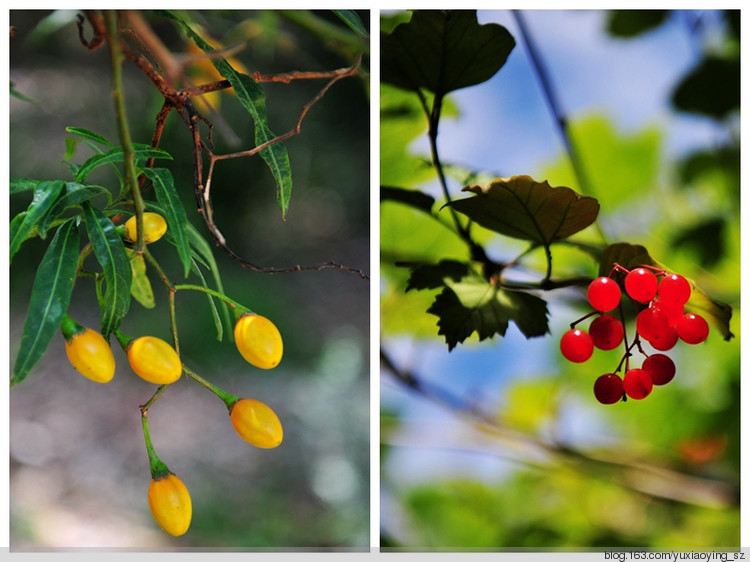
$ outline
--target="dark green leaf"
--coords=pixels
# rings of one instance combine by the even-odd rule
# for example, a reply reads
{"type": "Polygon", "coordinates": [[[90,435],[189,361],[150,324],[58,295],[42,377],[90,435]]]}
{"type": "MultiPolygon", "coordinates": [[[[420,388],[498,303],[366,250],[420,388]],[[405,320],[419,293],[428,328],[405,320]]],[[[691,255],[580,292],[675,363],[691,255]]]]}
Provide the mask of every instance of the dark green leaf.
{"type": "Polygon", "coordinates": [[[15,254],[29,234],[44,218],[47,213],[60,195],[65,185],[63,181],[59,180],[53,181],[44,181],[37,184],[34,191],[34,196],[21,222],[14,224],[13,231],[13,236],[10,240],[9,258],[11,263],[15,254]]]}
{"type": "Polygon", "coordinates": [[[11,195],[22,192],[34,190],[37,186],[43,180],[39,180],[27,178],[10,178],[10,193],[11,195]]]}
{"type": "Polygon", "coordinates": [[[475,11],[431,11],[415,11],[408,23],[400,24],[391,33],[381,37],[381,79],[385,82],[409,90],[427,89],[441,97],[454,90],[478,84],[490,79],[504,65],[516,42],[506,28],[498,24],[478,24],[475,11]]]}
{"type": "Polygon", "coordinates": [[[465,186],[462,190],[474,193],[474,197],[453,201],[449,205],[484,227],[507,236],[532,241],[545,246],[570,236],[584,229],[596,220],[599,210],[599,205],[596,199],[580,195],[568,187],[552,187],[545,181],[540,183],[527,176],[514,176],[509,178],[499,178],[488,183],[465,186]]]}
{"type": "MultiPolygon", "coordinates": [[[[277,137],[269,128],[266,108],[265,93],[259,84],[249,76],[238,72],[222,57],[211,57],[211,61],[220,74],[230,82],[241,104],[250,115],[255,123],[255,142],[257,147],[277,137]]],[[[269,168],[277,184],[277,200],[284,219],[288,211],[292,187],[291,167],[287,150],[283,143],[278,142],[268,146],[259,152],[269,168]]],[[[178,22],[185,30],[190,38],[205,52],[212,52],[214,49],[182,20],[171,12],[167,11],[166,15],[178,22]]]]}
{"type": "Polygon", "coordinates": [[[39,265],[32,288],[29,307],[23,330],[19,350],[11,377],[11,387],[23,381],[46,350],[68,308],[77,270],[80,236],[77,221],[71,220],[58,228],[39,265]]]}
{"type": "MultiPolygon", "coordinates": [[[[109,164],[113,164],[123,162],[123,152],[121,147],[115,147],[105,153],[93,155],[82,164],[78,170],[75,180],[79,182],[84,182],[89,173],[98,167],[109,164]]],[[[160,149],[156,149],[144,144],[134,144],[134,159],[137,164],[150,158],[172,159],[171,155],[160,149]]]]}
{"type": "Polygon", "coordinates": [[[669,17],[670,10],[611,10],[608,17],[607,28],[608,33],[614,36],[626,38],[634,37],[658,27],[669,17]]]}
{"type": "Polygon", "coordinates": [[[683,111],[705,115],[718,119],[722,119],[733,110],[739,110],[740,104],[740,63],[738,59],[721,58],[710,54],[680,82],[673,94],[672,101],[676,108],[683,111]]]}
{"type": "Polygon", "coordinates": [[[649,265],[653,266],[657,265],[644,246],[627,243],[616,243],[608,246],[603,250],[599,266],[599,276],[610,276],[615,263],[627,269],[631,269],[640,265],[649,265]]]}
{"type": "Polygon", "coordinates": [[[675,248],[685,246],[695,250],[700,265],[709,270],[715,266],[726,254],[725,241],[726,220],[721,217],[713,217],[699,223],[690,225],[677,231],[670,245],[675,248]]]}
{"type": "Polygon", "coordinates": [[[380,197],[381,202],[389,200],[399,202],[413,207],[431,214],[435,199],[431,196],[421,191],[417,190],[399,188],[395,187],[381,186],[380,197]]]}
{"type": "Polygon", "coordinates": [[[102,186],[88,185],[72,182],[66,182],[65,187],[65,191],[55,203],[39,225],[39,232],[42,237],[53,220],[57,218],[67,209],[80,204],[98,195],[105,195],[107,198],[107,208],[112,202],[112,197],[109,191],[102,186]]]}
{"type": "Polygon", "coordinates": [[[434,289],[446,286],[450,281],[457,282],[468,275],[470,271],[467,263],[451,260],[442,260],[437,264],[431,264],[421,265],[413,268],[410,275],[407,286],[406,291],[413,290],[434,289]]]}
{"type": "Polygon", "coordinates": [[[359,16],[354,10],[333,10],[333,12],[353,30],[356,32],[366,36],[368,33],[359,16]]]}
{"type": "MultiPolygon", "coordinates": [[[[207,294],[209,306],[212,314],[217,332],[217,340],[222,342],[223,336],[223,330],[222,319],[216,306],[215,299],[211,294],[207,294]]],[[[209,288],[204,276],[194,259],[193,262],[193,269],[201,280],[202,286],[209,288]]],[[[220,301],[220,302],[225,304],[224,301],[220,301]]]]}
{"type": "Polygon", "coordinates": [[[190,265],[190,248],[187,227],[188,222],[186,213],[175,187],[172,174],[168,169],[160,168],[147,168],[143,170],[147,178],[153,183],[157,199],[164,211],[166,220],[184,269],[185,278],[189,275],[190,265]]]}
{"type": "Polygon", "coordinates": [[[84,203],[83,207],[86,224],[86,229],[95,255],[103,270],[106,287],[100,306],[101,310],[101,332],[106,340],[112,332],[119,327],[130,306],[131,296],[132,274],[131,264],[127,254],[125,246],[112,221],[100,211],[96,209],[88,203],[84,203]]]}
{"type": "Polygon", "coordinates": [[[476,332],[480,342],[497,334],[504,337],[509,321],[513,320],[527,338],[541,336],[548,332],[547,310],[546,301],[528,293],[504,290],[491,285],[479,277],[475,276],[465,278],[458,282],[448,282],[446,287],[436,298],[428,312],[438,316],[439,334],[444,336],[450,350],[476,332]]]}

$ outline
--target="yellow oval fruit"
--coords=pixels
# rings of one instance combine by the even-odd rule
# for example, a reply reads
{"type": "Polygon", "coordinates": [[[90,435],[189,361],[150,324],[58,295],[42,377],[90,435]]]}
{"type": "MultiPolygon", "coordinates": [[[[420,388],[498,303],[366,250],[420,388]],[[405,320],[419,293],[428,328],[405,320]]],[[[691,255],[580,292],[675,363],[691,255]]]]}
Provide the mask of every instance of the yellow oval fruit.
{"type": "Polygon", "coordinates": [[[173,536],[181,536],[187,531],[191,522],[192,512],[192,504],[189,492],[183,482],[175,475],[170,473],[165,477],[151,480],[148,491],[148,503],[153,516],[156,521],[163,530],[173,536]]]}
{"type": "Polygon", "coordinates": [[[243,357],[254,366],[264,369],[270,369],[276,367],[281,360],[283,353],[283,344],[281,336],[275,325],[265,317],[253,313],[249,313],[240,317],[235,326],[234,331],[235,344],[243,357]]]}
{"type": "MultiPolygon", "coordinates": [[[[167,231],[167,224],[164,218],[159,214],[151,212],[143,212],[144,241],[148,244],[156,241],[162,237],[167,231]]],[[[137,233],[136,216],[131,216],[124,225],[128,238],[134,243],[137,239],[137,233]]]]}
{"type": "Polygon", "coordinates": [[[66,353],[73,367],[90,380],[100,383],[106,383],[113,379],[115,371],[115,360],[110,346],[103,336],[90,328],[86,328],[83,332],[74,335],[65,343],[66,353]]]}
{"type": "Polygon", "coordinates": [[[180,358],[172,346],[159,338],[151,336],[142,336],[132,341],[127,349],[128,360],[134,372],[146,381],[156,384],[170,384],[179,379],[182,373],[182,366],[180,358]]]}
{"type": "Polygon", "coordinates": [[[283,429],[280,421],[275,412],[267,405],[257,400],[247,398],[239,400],[231,407],[230,416],[232,424],[239,435],[250,444],[265,449],[277,447],[283,441],[283,429]]]}

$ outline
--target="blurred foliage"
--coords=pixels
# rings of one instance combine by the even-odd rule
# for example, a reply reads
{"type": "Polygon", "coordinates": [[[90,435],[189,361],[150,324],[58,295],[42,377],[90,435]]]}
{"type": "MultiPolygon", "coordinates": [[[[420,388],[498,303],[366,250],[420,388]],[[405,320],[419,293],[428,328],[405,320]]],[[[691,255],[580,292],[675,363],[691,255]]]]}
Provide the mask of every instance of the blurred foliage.
{"type": "MultiPolygon", "coordinates": [[[[605,32],[634,39],[663,25],[681,25],[704,56],[674,89],[675,111],[698,114],[720,130],[716,143],[675,160],[666,157],[664,123],[652,123],[638,130],[620,131],[609,116],[581,113],[567,123],[571,141],[581,159],[587,185],[582,187],[566,154],[528,173],[596,198],[601,206],[597,229],[584,230],[573,242],[553,247],[556,275],[596,276],[605,243],[628,242],[645,246],[653,259],[692,278],[704,291],[734,308],[730,326],[736,337],[726,343],[717,332],[701,345],[670,350],[678,371],[670,385],[656,388],[648,399],[604,407],[594,400],[590,390],[597,374],[612,372],[623,352],[598,352],[583,366],[563,361],[557,344],[568,323],[588,310],[581,287],[548,291],[551,333],[543,353],[530,341],[464,343],[442,359],[436,350],[428,359],[418,354],[428,346],[446,349],[436,334],[435,318],[427,313],[432,297],[425,291],[407,291],[415,265],[467,259],[467,245],[452,230],[427,161],[411,141],[427,132],[427,120],[415,100],[387,85],[381,86],[381,174],[384,186],[422,191],[435,196],[432,216],[413,203],[415,196],[389,194],[381,200],[381,348],[404,362],[395,369],[381,368],[382,381],[389,389],[381,406],[382,547],[391,549],[516,548],[731,548],[739,546],[740,426],[740,252],[738,68],[738,11],[719,13],[724,24],[721,44],[705,41],[702,12],[617,11],[604,18],[605,32]],[[507,461],[508,469],[478,476],[435,476],[401,464],[430,449],[435,443],[443,463],[466,461],[459,450],[507,461]],[[447,432],[441,422],[428,434],[437,415],[419,400],[452,408],[457,429],[447,432]],[[469,373],[459,369],[437,376],[429,370],[437,363],[473,366],[474,388],[465,386],[469,373]],[[486,364],[460,362],[456,354],[486,345],[486,364]],[[690,78],[705,76],[713,56],[723,60],[712,81],[690,78]]],[[[525,246],[474,227],[471,236],[500,262],[524,251],[525,246]]],[[[545,269],[545,256],[538,250],[523,257],[531,276],[545,269]]],[[[407,12],[383,16],[380,28],[385,34],[410,17],[407,12]]],[[[464,170],[452,177],[464,185],[484,175],[486,170],[464,170]]],[[[460,111],[450,116],[461,125],[460,111]]]]}
{"type": "MultiPolygon", "coordinates": [[[[269,276],[244,269],[218,249],[213,249],[227,294],[273,318],[285,339],[284,361],[273,373],[259,373],[242,360],[229,339],[218,341],[205,295],[179,292],[176,313],[183,359],[199,373],[236,394],[263,397],[285,422],[285,444],[268,455],[257,455],[234,434],[224,405],[192,381],[180,381],[149,414],[155,443],[166,463],[183,478],[193,497],[194,521],[186,536],[175,540],[156,530],[146,503],[148,468],[138,410],[154,389],[131,373],[122,350],[114,350],[118,366],[113,383],[94,389],[67,363],[61,337],[56,337],[34,375],[13,391],[10,403],[10,538],[12,549],[103,547],[367,548],[369,541],[369,283],[353,275],[330,270],[269,276]]],[[[260,158],[228,159],[216,172],[213,183],[213,215],[232,248],[245,258],[272,267],[335,261],[365,270],[369,269],[369,86],[365,75],[337,82],[308,113],[300,134],[287,141],[295,187],[286,222],[279,215],[273,178],[260,158]]],[[[16,96],[10,103],[10,175],[52,179],[65,176],[66,126],[83,127],[117,139],[107,48],[89,51],[79,42],[75,11],[12,11],[11,15],[10,76],[16,96]]],[[[277,11],[208,10],[179,13],[225,45],[243,46],[232,54],[249,72],[327,71],[351,65],[351,52],[366,45],[347,12],[277,11]]],[[[190,134],[176,116],[169,116],[161,145],[175,157],[169,165],[191,225],[208,238],[194,198],[190,134]]],[[[10,279],[10,351],[15,356],[35,270],[46,244],[37,238],[26,241],[14,259],[10,279]]],[[[162,99],[149,80],[130,64],[123,67],[129,123],[134,142],[150,143],[162,99]]],[[[301,80],[286,84],[264,84],[270,126],[279,134],[293,127],[302,108],[324,85],[320,80],[301,80]]],[[[252,121],[233,95],[221,91],[219,112],[211,116],[216,153],[226,153],[252,147],[252,121]]],[[[156,306],[148,309],[135,302],[123,328],[132,334],[149,333],[169,340],[168,301],[159,277],[149,272],[156,306]]],[[[79,321],[97,326],[96,301],[89,298],[94,282],[80,278],[70,308],[79,321]]],[[[167,19],[143,11],[145,18],[172,53],[187,54],[187,41],[167,19]]],[[[181,272],[181,265],[168,244],[149,248],[167,272],[181,272]]],[[[20,194],[9,199],[12,216],[29,204],[20,194]]],[[[369,29],[369,11],[356,12],[369,29]]],[[[94,171],[89,182],[109,181],[94,171]]]]}

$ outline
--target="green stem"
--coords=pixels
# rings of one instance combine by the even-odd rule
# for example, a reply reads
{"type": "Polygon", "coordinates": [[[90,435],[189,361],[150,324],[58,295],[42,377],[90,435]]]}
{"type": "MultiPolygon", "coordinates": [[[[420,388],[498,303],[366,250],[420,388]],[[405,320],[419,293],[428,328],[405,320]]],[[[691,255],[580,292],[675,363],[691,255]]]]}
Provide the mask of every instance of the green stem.
{"type": "Polygon", "coordinates": [[[203,378],[183,364],[183,369],[186,374],[194,380],[208,389],[219,397],[224,402],[229,410],[240,398],[225,391],[203,378]]]}
{"type": "Polygon", "coordinates": [[[160,459],[155,451],[151,438],[149,428],[147,416],[147,410],[142,408],[141,411],[142,426],[148,457],[149,459],[150,471],[152,479],[157,480],[164,478],[170,474],[171,472],[165,463],[160,459]]]}
{"type": "Polygon", "coordinates": [[[228,297],[222,293],[204,286],[189,284],[178,284],[173,287],[174,291],[183,290],[193,290],[203,292],[220,299],[227,303],[231,307],[239,314],[252,313],[252,310],[228,297]]]}
{"type": "Polygon", "coordinates": [[[140,254],[145,250],[145,244],[143,230],[143,214],[145,206],[139,187],[134,162],[134,151],[128,125],[124,97],[124,90],[122,74],[122,62],[124,58],[120,47],[117,15],[116,11],[108,10],[104,12],[109,38],[109,45],[112,68],[113,94],[119,138],[123,152],[123,161],[126,179],[133,199],[136,216],[137,232],[137,240],[135,244],[135,251],[140,254]]]}

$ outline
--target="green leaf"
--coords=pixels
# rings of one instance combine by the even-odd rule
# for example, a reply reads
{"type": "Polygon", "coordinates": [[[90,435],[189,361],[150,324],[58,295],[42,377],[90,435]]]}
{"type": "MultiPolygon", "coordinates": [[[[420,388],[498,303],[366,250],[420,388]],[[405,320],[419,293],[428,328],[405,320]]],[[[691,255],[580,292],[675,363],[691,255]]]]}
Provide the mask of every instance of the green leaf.
{"type": "Polygon", "coordinates": [[[709,55],[681,81],[673,93],[672,102],[676,108],[683,111],[705,115],[720,120],[733,110],[739,110],[740,104],[740,61],[736,58],[725,58],[709,55]]]}
{"type": "Polygon", "coordinates": [[[94,185],[86,185],[74,182],[66,182],[65,187],[65,191],[56,202],[41,222],[39,226],[39,232],[42,237],[51,224],[53,220],[60,216],[67,209],[80,204],[98,195],[105,195],[107,198],[107,208],[112,204],[112,197],[109,191],[105,187],[94,185]]]}
{"type": "Polygon", "coordinates": [[[78,263],[78,256],[80,244],[80,234],[76,221],[70,220],[58,228],[39,265],[32,287],[30,303],[21,338],[20,347],[11,377],[11,387],[23,381],[46,350],[68,308],[74,284],[78,263]]]}
{"type": "Polygon", "coordinates": [[[35,190],[38,185],[43,180],[39,180],[28,178],[19,178],[12,177],[10,180],[10,195],[27,191],[35,190]]]}
{"type": "Polygon", "coordinates": [[[581,196],[568,187],[551,187],[547,181],[537,182],[530,177],[522,175],[496,179],[488,183],[465,186],[462,190],[474,193],[474,197],[453,201],[447,204],[484,227],[510,237],[532,241],[547,247],[553,242],[566,238],[586,228],[596,220],[599,210],[599,205],[595,198],[581,196]]]}
{"type": "Polygon", "coordinates": [[[190,265],[190,248],[187,227],[188,221],[187,216],[174,184],[173,176],[168,169],[160,168],[147,168],[142,171],[154,186],[157,200],[163,208],[170,233],[173,238],[181,261],[183,265],[185,278],[189,275],[190,265]]]}
{"type": "Polygon", "coordinates": [[[518,291],[508,291],[489,284],[478,276],[466,277],[458,282],[449,281],[427,312],[438,316],[439,334],[444,336],[450,350],[476,332],[480,342],[497,334],[503,337],[507,329],[508,322],[512,320],[527,338],[545,335],[548,331],[547,310],[546,302],[535,295],[518,291]]]}
{"type": "Polygon", "coordinates": [[[430,264],[420,265],[412,268],[411,274],[408,281],[406,291],[413,290],[434,289],[446,286],[450,281],[457,282],[471,273],[467,263],[454,260],[442,260],[437,264],[430,264]]]}
{"type": "MultiPolygon", "coordinates": [[[[208,265],[208,269],[212,274],[217,290],[223,294],[225,293],[219,269],[214,257],[211,247],[205,239],[191,223],[188,223],[187,231],[189,236],[191,245],[195,251],[208,265]]],[[[220,300],[221,315],[227,327],[231,327],[231,320],[226,301],[220,300]]],[[[221,326],[217,326],[217,339],[221,340],[223,331],[221,326]]],[[[214,304],[214,299],[211,295],[207,295],[213,310],[214,304]]],[[[231,339],[232,335],[232,330],[228,330],[231,339]]],[[[201,278],[205,285],[202,274],[201,278]]]]}
{"type": "Polygon", "coordinates": [[[95,255],[103,270],[106,287],[103,297],[100,303],[101,313],[101,334],[107,340],[110,334],[119,327],[129,309],[131,297],[132,273],[131,264],[127,254],[125,246],[112,221],[100,211],[96,209],[88,203],[84,203],[83,209],[87,232],[95,255]]]}
{"type": "MultiPolygon", "coordinates": [[[[211,62],[221,75],[230,82],[240,103],[251,116],[255,124],[255,142],[257,147],[277,137],[269,128],[266,108],[265,93],[259,84],[249,76],[238,72],[222,57],[211,57],[211,62]]],[[[269,167],[277,185],[277,201],[282,213],[282,218],[286,217],[288,210],[292,187],[291,167],[287,150],[283,143],[279,142],[272,144],[260,151],[260,155],[269,167]]],[[[190,28],[188,24],[169,11],[164,11],[166,15],[179,23],[199,48],[208,53],[214,51],[213,47],[204,40],[190,28]]]]}
{"type": "MultiPolygon", "coordinates": [[[[95,154],[85,161],[79,168],[75,178],[76,182],[84,182],[87,176],[95,169],[103,165],[112,164],[123,162],[123,152],[121,147],[115,147],[105,153],[95,154]]],[[[156,149],[144,144],[134,143],[134,158],[136,165],[140,162],[151,158],[172,159],[170,154],[160,149],[156,149]]]]}
{"type": "Polygon", "coordinates": [[[153,290],[149,279],[146,272],[146,266],[144,258],[133,250],[126,248],[126,251],[130,260],[132,275],[131,291],[130,289],[131,296],[145,308],[150,309],[155,307],[155,302],[153,290]]]}
{"type": "Polygon", "coordinates": [[[103,145],[111,149],[114,145],[109,140],[102,136],[92,131],[85,128],[68,126],[65,130],[67,132],[80,137],[103,145]]]}
{"type": "Polygon", "coordinates": [[[426,212],[431,215],[435,199],[431,196],[421,191],[417,190],[385,186],[381,186],[380,193],[380,202],[389,200],[396,201],[426,212]]]}
{"type": "Polygon", "coordinates": [[[381,38],[381,80],[405,89],[417,91],[424,88],[441,97],[454,90],[478,84],[488,80],[504,65],[515,44],[514,38],[502,25],[492,23],[481,25],[477,22],[476,11],[452,10],[414,11],[410,21],[399,25],[389,34],[381,38]]]}
{"type": "Polygon", "coordinates": [[[615,263],[627,269],[631,269],[640,265],[646,265],[657,266],[657,264],[649,254],[646,248],[641,245],[632,244],[623,242],[609,245],[603,250],[599,266],[599,276],[610,276],[615,263]]]}
{"type": "Polygon", "coordinates": [[[368,32],[357,13],[353,10],[333,10],[333,12],[353,30],[362,35],[367,36],[368,32]]]}
{"type": "Polygon", "coordinates": [[[670,10],[634,10],[612,10],[608,11],[607,32],[616,37],[630,38],[652,30],[656,28],[666,21],[670,14],[670,10]]]}
{"type": "Polygon", "coordinates": [[[11,264],[15,254],[34,227],[39,224],[58,198],[64,187],[64,182],[60,180],[44,181],[38,183],[34,190],[34,196],[26,211],[21,222],[13,225],[13,235],[10,241],[9,257],[11,264]]]}
{"type": "MultiPolygon", "coordinates": [[[[222,342],[223,336],[223,330],[222,319],[216,306],[215,298],[211,295],[207,294],[209,305],[217,332],[217,340],[222,342]]],[[[193,261],[193,269],[200,279],[202,286],[209,288],[204,275],[203,274],[194,259],[193,261]]],[[[225,304],[223,300],[219,302],[225,304]]]]}

